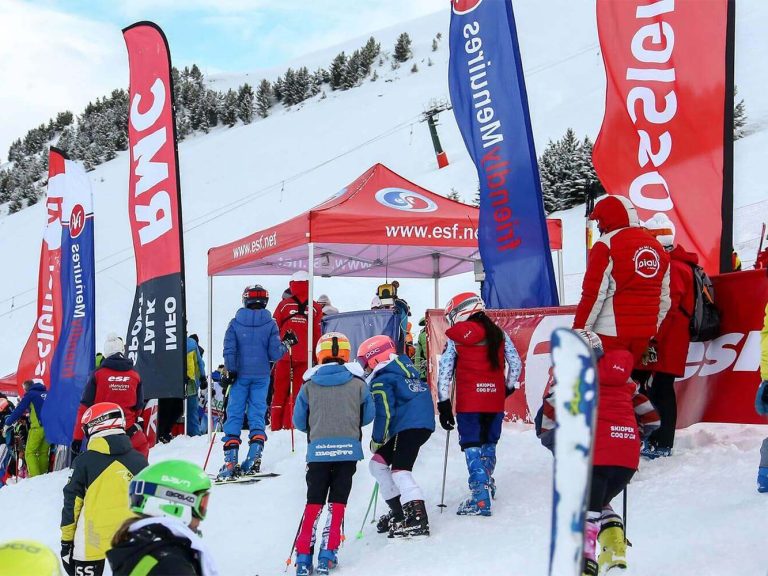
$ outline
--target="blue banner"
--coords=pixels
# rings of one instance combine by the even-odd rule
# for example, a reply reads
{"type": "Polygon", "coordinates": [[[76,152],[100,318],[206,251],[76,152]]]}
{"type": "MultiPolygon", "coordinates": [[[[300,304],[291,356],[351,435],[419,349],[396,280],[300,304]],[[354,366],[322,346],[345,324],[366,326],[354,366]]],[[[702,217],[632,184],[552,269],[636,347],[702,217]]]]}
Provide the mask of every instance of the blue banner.
{"type": "Polygon", "coordinates": [[[351,344],[352,356],[353,360],[361,343],[367,339],[377,335],[387,335],[397,343],[400,337],[399,328],[399,315],[395,310],[383,309],[355,311],[323,316],[321,325],[322,333],[333,332],[340,332],[348,337],[351,344]]]}
{"type": "Polygon", "coordinates": [[[480,185],[479,248],[485,271],[482,296],[489,308],[528,308],[558,305],[557,289],[550,251],[540,183],[514,16],[510,0],[453,0],[450,31],[449,87],[454,114],[469,152],[477,168],[480,185]]]}
{"type": "Polygon", "coordinates": [[[89,375],[95,367],[95,297],[94,228],[92,194],[89,180],[82,165],[66,159],[53,159],[54,154],[64,155],[59,151],[52,148],[50,163],[56,162],[63,166],[63,171],[49,179],[49,186],[60,187],[62,202],[61,260],[60,277],[62,301],[62,325],[60,337],[53,359],[49,392],[44,405],[42,421],[46,436],[50,443],[68,446],[71,442],[78,408],[84,387],[89,375]]]}

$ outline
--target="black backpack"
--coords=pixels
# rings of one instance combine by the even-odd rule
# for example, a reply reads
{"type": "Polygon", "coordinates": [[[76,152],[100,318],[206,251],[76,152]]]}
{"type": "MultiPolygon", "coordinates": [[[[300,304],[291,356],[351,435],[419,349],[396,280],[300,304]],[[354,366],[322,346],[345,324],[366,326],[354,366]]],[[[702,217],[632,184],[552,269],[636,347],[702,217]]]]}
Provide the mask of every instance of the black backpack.
{"type": "Polygon", "coordinates": [[[720,332],[720,315],[715,303],[715,292],[711,280],[701,266],[691,264],[693,273],[694,303],[693,310],[690,316],[689,331],[691,342],[704,342],[716,338],[720,332]]]}

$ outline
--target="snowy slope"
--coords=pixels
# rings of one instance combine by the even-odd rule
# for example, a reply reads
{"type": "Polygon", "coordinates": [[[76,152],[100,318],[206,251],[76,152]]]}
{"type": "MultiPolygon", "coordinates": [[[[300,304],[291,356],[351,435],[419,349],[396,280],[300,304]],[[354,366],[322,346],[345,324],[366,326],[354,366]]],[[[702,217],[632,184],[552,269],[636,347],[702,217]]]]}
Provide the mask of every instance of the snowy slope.
{"type": "MultiPolygon", "coordinates": [[[[466,495],[466,469],[453,435],[448,467],[445,514],[438,513],[445,433],[439,429],[423,449],[413,473],[425,492],[432,533],[428,540],[395,542],[375,533],[375,526],[366,525],[362,540],[354,539],[364,517],[374,483],[365,462],[359,464],[345,519],[347,539],[340,553],[339,575],[465,576],[476,575],[540,576],[547,573],[552,458],[526,426],[506,425],[499,447],[499,462],[496,475],[499,490],[492,518],[456,517],[454,508],[466,495]]],[[[760,440],[767,433],[764,426],[698,425],[680,433],[674,458],[643,464],[629,488],[628,535],[634,546],[628,550],[630,567],[625,576],[765,576],[764,545],[765,497],[754,490],[760,440]]],[[[288,432],[272,434],[265,453],[264,467],[283,475],[254,485],[213,487],[209,516],[201,527],[223,576],[275,576],[282,573],[303,510],[305,441],[299,433],[296,454],[291,454],[288,432]]],[[[0,542],[12,538],[37,538],[58,550],[61,491],[68,474],[63,471],[0,489],[0,509],[15,516],[23,514],[23,522],[0,522],[0,542]]],[[[151,451],[150,462],[181,457],[203,464],[207,447],[204,438],[179,439],[151,451]]],[[[221,464],[220,446],[216,447],[208,470],[212,472],[221,464]]],[[[620,496],[613,506],[621,511],[620,496]]],[[[386,506],[379,501],[378,513],[386,506]]]]}
{"type": "MultiPolygon", "coordinates": [[[[411,62],[392,72],[388,63],[378,70],[381,79],[344,93],[332,92],[249,125],[216,130],[180,144],[190,327],[206,339],[206,250],[297,214],[345,186],[375,162],[382,162],[423,186],[445,194],[454,188],[470,201],[476,189],[476,177],[451,114],[440,117],[440,136],[452,165],[438,172],[426,126],[416,120],[431,100],[447,98],[447,13],[439,13],[375,34],[384,49],[390,49],[398,33],[410,32],[420,72],[410,74],[411,62]],[[438,31],[444,36],[436,54],[429,45],[438,31]]],[[[754,491],[759,445],[766,427],[702,425],[681,432],[674,459],[644,464],[630,488],[629,536],[633,543],[627,576],[764,575],[762,556],[765,499],[754,491]]],[[[457,518],[452,511],[466,491],[466,472],[454,436],[449,460],[446,514],[438,512],[445,433],[439,430],[425,448],[415,472],[425,491],[434,530],[428,541],[394,543],[373,533],[369,525],[363,540],[355,540],[374,483],[361,463],[352,493],[339,574],[389,575],[542,574],[546,572],[550,511],[551,459],[527,426],[507,425],[499,450],[498,481],[500,492],[493,519],[457,518]]],[[[603,110],[604,74],[597,44],[593,2],[584,0],[515,1],[537,149],[572,126],[579,135],[597,136],[603,110]]],[[[249,486],[216,487],[204,533],[225,576],[281,575],[303,506],[304,440],[299,434],[297,454],[290,454],[288,433],[275,433],[269,441],[264,464],[284,476],[249,486]]],[[[736,143],[736,240],[745,262],[752,259],[761,220],[768,219],[768,195],[761,170],[768,145],[767,38],[768,4],[761,0],[739,1],[736,78],[754,133],[736,143]]],[[[127,217],[128,157],[124,154],[90,173],[96,199],[97,343],[110,331],[124,332],[134,291],[135,276],[127,217]]],[[[13,371],[32,324],[43,207],[39,205],[0,220],[0,260],[5,278],[0,284],[0,375],[13,371]]],[[[39,537],[57,550],[61,491],[67,473],[60,472],[0,490],[0,541],[15,537],[39,537]]],[[[564,211],[566,284],[569,303],[576,300],[584,267],[583,206],[564,211]]],[[[318,279],[318,293],[327,292],[342,310],[367,307],[377,281],[318,279]]],[[[214,352],[220,350],[224,326],[238,305],[242,286],[252,279],[216,280],[214,352]]],[[[180,439],[152,450],[151,461],[181,457],[202,463],[207,447],[204,439],[180,439]]],[[[404,281],[402,290],[417,315],[432,302],[432,283],[404,281]]],[[[217,88],[275,77],[282,69],[214,77],[217,88]]],[[[365,38],[289,63],[293,65],[325,66],[336,52],[360,47],[365,38]]],[[[442,282],[441,301],[458,291],[476,287],[468,275],[442,282]]],[[[260,279],[277,299],[288,279],[269,277],[260,279]]],[[[216,446],[209,471],[220,466],[221,451],[216,446]]]]}
{"type": "MultiPolygon", "coordinates": [[[[290,110],[276,109],[272,116],[248,126],[216,130],[180,143],[190,328],[204,334],[206,315],[206,250],[299,213],[345,186],[371,165],[380,161],[427,188],[446,194],[456,188],[469,202],[477,189],[476,176],[451,113],[441,115],[439,133],[452,165],[438,172],[426,124],[417,121],[430,100],[447,99],[447,11],[416,20],[376,34],[384,50],[391,50],[396,35],[405,30],[412,35],[419,72],[411,75],[409,62],[393,72],[388,61],[378,71],[380,79],[344,93],[330,92],[325,100],[317,97],[290,110]],[[430,43],[438,31],[443,35],[438,52],[431,52],[430,43]]],[[[597,43],[592,2],[558,0],[543,4],[531,1],[515,3],[537,148],[541,151],[549,139],[559,138],[569,126],[594,138],[601,122],[604,94],[604,74],[597,43]]],[[[739,3],[736,79],[755,133],[736,143],[737,206],[750,205],[737,213],[736,238],[745,263],[752,259],[761,222],[768,210],[766,189],[759,168],[767,144],[768,104],[762,92],[768,78],[762,59],[768,51],[768,40],[762,31],[768,21],[768,4],[754,0],[739,3]]],[[[133,295],[135,274],[127,217],[127,154],[122,154],[91,172],[96,204],[97,272],[97,343],[110,331],[124,332],[133,295]]],[[[0,264],[10,279],[0,283],[0,375],[13,371],[33,320],[40,232],[44,220],[42,204],[0,219],[0,264]]],[[[583,210],[576,208],[563,215],[566,232],[565,266],[568,302],[575,302],[584,265],[583,210]]],[[[368,306],[377,280],[318,280],[318,293],[328,292],[344,311],[368,306]]],[[[216,280],[214,349],[219,349],[225,323],[237,306],[245,278],[216,280]]],[[[431,281],[407,281],[401,290],[417,315],[433,302],[431,281]]],[[[339,49],[352,50],[365,42],[361,38],[290,64],[314,66],[327,63],[339,49]]],[[[477,288],[469,274],[441,282],[441,302],[458,290],[477,288]]],[[[227,86],[274,76],[278,70],[213,78],[216,85],[227,86]]],[[[287,279],[274,277],[260,279],[275,296],[282,292],[287,279]]]]}

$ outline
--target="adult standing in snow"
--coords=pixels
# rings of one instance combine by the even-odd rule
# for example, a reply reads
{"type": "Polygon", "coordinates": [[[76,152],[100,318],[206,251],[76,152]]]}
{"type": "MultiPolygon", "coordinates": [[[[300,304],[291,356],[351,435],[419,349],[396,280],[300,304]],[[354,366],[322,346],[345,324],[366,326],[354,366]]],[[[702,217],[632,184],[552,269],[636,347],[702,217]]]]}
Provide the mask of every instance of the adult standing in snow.
{"type": "Polygon", "coordinates": [[[459,443],[464,453],[469,474],[468,483],[472,495],[458,507],[458,515],[491,515],[491,500],[496,490],[493,474],[496,463],[496,446],[501,436],[505,399],[514,392],[521,369],[520,358],[509,336],[484,313],[485,306],[480,296],[469,292],[459,294],[450,300],[444,311],[450,327],[446,332],[448,340],[440,361],[438,379],[438,408],[441,426],[450,432],[458,422],[459,443]],[[456,419],[453,413],[452,392],[455,379],[456,419]],[[505,360],[508,368],[505,375],[505,360]]]}
{"type": "MultiPolygon", "coordinates": [[[[765,310],[764,324],[761,334],[761,349],[760,372],[762,381],[757,391],[755,403],[758,414],[768,417],[768,303],[765,310]]],[[[760,450],[761,456],[757,479],[758,491],[762,493],[768,492],[768,437],[763,442],[760,450]]]]}
{"type": "Polygon", "coordinates": [[[50,446],[45,436],[45,432],[40,419],[47,395],[47,390],[42,382],[27,380],[22,385],[25,392],[21,400],[14,410],[5,419],[3,430],[3,438],[14,423],[28,411],[29,421],[29,428],[25,451],[28,475],[32,477],[49,472],[50,446]]]}
{"type": "Polygon", "coordinates": [[[187,337],[185,358],[186,358],[185,386],[186,406],[186,431],[188,436],[197,436],[201,434],[200,426],[198,394],[204,382],[207,387],[207,379],[205,373],[205,366],[203,362],[196,335],[191,335],[187,337]]]}
{"type": "Polygon", "coordinates": [[[339,314],[339,309],[333,306],[328,295],[322,294],[317,298],[317,302],[322,305],[322,310],[324,317],[332,314],[339,314]]]}
{"type": "Polygon", "coordinates": [[[104,568],[106,555],[113,534],[131,514],[126,504],[129,480],[148,465],[146,458],[135,450],[125,432],[125,420],[122,409],[115,402],[96,403],[85,411],[81,421],[88,448],[73,462],[73,471],[64,490],[64,500],[61,525],[61,558],[67,573],[71,575],[101,576],[104,568]]]}
{"type": "Polygon", "coordinates": [[[365,340],[358,348],[357,357],[368,375],[367,381],[376,406],[376,411],[370,448],[374,454],[369,464],[370,473],[377,481],[391,511],[379,519],[376,530],[380,533],[388,532],[391,538],[429,535],[429,526],[423,493],[413,476],[412,471],[420,449],[429,439],[435,428],[433,401],[430,390],[420,378],[418,371],[406,355],[397,355],[395,343],[388,336],[380,335],[365,340]]]}
{"type": "Polygon", "coordinates": [[[107,336],[104,346],[104,359],[100,367],[91,374],[83,391],[73,433],[72,452],[74,457],[80,452],[84,434],[80,422],[87,409],[99,402],[113,402],[120,406],[123,411],[126,422],[125,430],[133,447],[145,457],[148,457],[149,447],[143,428],[142,412],[145,404],[141,379],[131,359],[124,356],[124,342],[118,335],[112,333],[107,336]]]}
{"type": "MultiPolygon", "coordinates": [[[[298,339],[297,345],[292,348],[291,353],[277,362],[274,374],[274,387],[272,399],[270,425],[272,430],[290,429],[292,425],[292,407],[302,384],[302,376],[309,366],[315,364],[315,358],[308,358],[308,317],[309,295],[309,277],[305,271],[298,271],[293,275],[289,284],[290,296],[280,301],[273,314],[282,338],[291,330],[298,339]]],[[[313,334],[312,349],[314,350],[321,333],[322,305],[313,301],[313,334]]]]}
{"type": "Polygon", "coordinates": [[[599,335],[606,349],[624,349],[632,352],[637,368],[648,351],[650,341],[656,334],[670,307],[669,288],[669,259],[657,240],[640,227],[635,208],[628,199],[620,196],[608,196],[597,203],[589,218],[596,221],[601,236],[590,251],[582,287],[582,295],[576,311],[573,328],[593,331],[599,335]]]}
{"type": "Polygon", "coordinates": [[[320,338],[315,351],[320,365],[309,369],[304,375],[305,382],[298,395],[293,418],[296,429],[307,433],[307,502],[296,542],[297,563],[296,576],[307,576],[312,573],[313,565],[312,553],[316,527],[326,501],[329,509],[318,558],[317,575],[327,575],[330,569],[337,565],[337,551],[340,546],[345,511],[357,462],[364,458],[360,440],[362,427],[373,421],[375,409],[361,366],[356,362],[349,362],[351,355],[351,345],[346,335],[331,331],[320,338]]]}
{"type": "Polygon", "coordinates": [[[107,552],[107,557],[114,576],[217,576],[218,572],[212,557],[201,537],[198,528],[206,516],[211,486],[211,481],[203,469],[193,463],[180,460],[166,460],[147,467],[134,477],[129,486],[130,510],[139,516],[126,520],[112,539],[112,549],[107,552]]]}
{"type": "Polygon", "coordinates": [[[660,327],[655,346],[657,357],[656,362],[649,366],[653,371],[652,376],[645,386],[647,394],[661,417],[661,426],[648,439],[644,444],[642,455],[649,458],[671,455],[674,442],[677,413],[676,397],[674,383],[676,378],[683,376],[690,342],[689,322],[694,312],[694,287],[693,266],[698,265],[698,256],[686,250],[679,244],[675,246],[675,227],[671,220],[663,213],[656,213],[644,226],[658,240],[670,257],[670,308],[660,327]]]}
{"type": "Polygon", "coordinates": [[[230,322],[225,334],[223,354],[231,386],[228,396],[227,417],[224,426],[224,453],[225,461],[218,475],[219,480],[231,480],[240,473],[254,474],[259,472],[266,437],[265,426],[266,401],[270,375],[270,363],[279,360],[291,346],[297,343],[297,337],[288,329],[281,342],[277,325],[266,309],[269,298],[268,292],[260,285],[246,287],[242,296],[243,305],[230,322]],[[241,441],[240,435],[246,410],[249,424],[249,450],[246,458],[238,469],[238,452],[241,441]]]}

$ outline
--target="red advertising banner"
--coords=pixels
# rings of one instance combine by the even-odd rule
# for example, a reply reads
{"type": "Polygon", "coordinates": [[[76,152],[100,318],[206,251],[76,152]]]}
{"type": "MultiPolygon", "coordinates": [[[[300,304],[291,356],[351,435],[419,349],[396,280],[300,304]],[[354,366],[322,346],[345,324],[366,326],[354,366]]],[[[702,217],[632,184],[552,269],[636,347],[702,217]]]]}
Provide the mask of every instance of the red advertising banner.
{"type": "Polygon", "coordinates": [[[699,255],[701,264],[711,276],[720,271],[721,230],[730,237],[731,207],[723,203],[724,179],[724,154],[732,145],[724,146],[725,139],[731,135],[724,133],[727,86],[727,46],[728,0],[597,0],[597,23],[607,80],[605,117],[594,148],[593,160],[599,178],[609,193],[628,197],[637,208],[641,219],[645,220],[657,212],[666,213],[675,224],[678,242],[699,255]]]}
{"type": "Polygon", "coordinates": [[[49,156],[48,185],[46,204],[47,221],[44,229],[39,268],[38,283],[37,311],[34,325],[28,340],[22,352],[16,374],[16,382],[19,394],[23,395],[22,383],[29,379],[40,379],[49,389],[54,354],[60,338],[62,321],[61,254],[64,194],[66,190],[65,181],[56,177],[65,173],[65,157],[52,149],[49,156]]]}
{"type": "MultiPolygon", "coordinates": [[[[754,399],[759,382],[760,336],[768,294],[768,277],[763,270],[720,275],[712,278],[722,319],[720,336],[709,342],[690,344],[685,376],[677,381],[678,429],[698,422],[765,423],[765,419],[755,414],[754,399]]],[[[489,316],[510,335],[524,364],[520,379],[521,388],[507,399],[506,408],[510,419],[531,422],[542,403],[542,397],[549,378],[550,360],[549,339],[554,328],[572,325],[575,306],[526,310],[488,310],[489,316]]],[[[432,389],[436,390],[438,360],[446,342],[445,333],[447,323],[441,310],[430,310],[427,315],[428,355],[428,379],[432,389]]]]}
{"type": "Polygon", "coordinates": [[[130,75],[128,129],[130,155],[129,198],[129,213],[136,263],[137,285],[126,342],[128,355],[134,362],[142,378],[145,396],[149,398],[182,398],[184,394],[185,303],[181,206],[177,156],[170,55],[166,39],[159,27],[151,22],[140,22],[122,30],[128,52],[130,75]]]}

